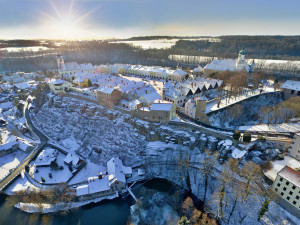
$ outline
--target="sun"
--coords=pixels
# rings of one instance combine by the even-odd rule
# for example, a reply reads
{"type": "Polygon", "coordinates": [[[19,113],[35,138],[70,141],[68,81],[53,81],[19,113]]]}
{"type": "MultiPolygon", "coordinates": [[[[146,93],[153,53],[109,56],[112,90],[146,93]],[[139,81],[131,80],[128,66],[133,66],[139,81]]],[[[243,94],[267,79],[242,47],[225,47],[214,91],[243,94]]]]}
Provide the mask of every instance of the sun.
{"type": "Polygon", "coordinates": [[[59,9],[52,0],[49,0],[52,7],[51,13],[47,12],[42,12],[44,19],[42,24],[43,30],[47,35],[52,37],[66,39],[77,39],[84,36],[87,32],[85,30],[86,24],[87,24],[85,20],[87,16],[91,14],[95,9],[86,13],[82,13],[77,10],[74,13],[73,1],[71,1],[71,4],[67,6],[63,6],[59,9]]]}

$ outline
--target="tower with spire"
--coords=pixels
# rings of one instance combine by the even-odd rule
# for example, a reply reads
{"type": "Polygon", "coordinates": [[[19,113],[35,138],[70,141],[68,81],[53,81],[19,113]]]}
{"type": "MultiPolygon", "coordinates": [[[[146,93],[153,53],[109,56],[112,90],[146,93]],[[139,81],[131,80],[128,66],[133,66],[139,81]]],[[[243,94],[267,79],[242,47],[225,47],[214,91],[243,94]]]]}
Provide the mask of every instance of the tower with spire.
{"type": "Polygon", "coordinates": [[[239,53],[238,58],[236,64],[236,70],[239,71],[244,70],[245,68],[245,63],[246,65],[245,60],[245,58],[246,52],[244,48],[243,46],[243,48],[239,53]]]}
{"type": "Polygon", "coordinates": [[[64,65],[64,60],[62,56],[58,54],[56,57],[57,65],[58,65],[58,69],[61,70],[62,68],[63,63],[64,65]]]}

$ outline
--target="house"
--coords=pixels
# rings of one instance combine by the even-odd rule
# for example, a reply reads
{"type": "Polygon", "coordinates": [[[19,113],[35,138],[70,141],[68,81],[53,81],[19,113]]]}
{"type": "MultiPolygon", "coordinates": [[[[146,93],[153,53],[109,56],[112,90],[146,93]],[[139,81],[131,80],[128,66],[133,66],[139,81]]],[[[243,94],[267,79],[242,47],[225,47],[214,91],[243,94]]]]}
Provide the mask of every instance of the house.
{"type": "Polygon", "coordinates": [[[300,161],[300,133],[296,133],[292,142],[291,146],[289,148],[288,152],[290,156],[300,161]]]}
{"type": "Polygon", "coordinates": [[[73,83],[77,85],[82,88],[84,87],[88,87],[89,85],[89,80],[88,78],[84,76],[80,76],[73,80],[73,83]]]}
{"type": "Polygon", "coordinates": [[[206,102],[207,100],[205,96],[201,96],[195,99],[191,99],[189,100],[185,103],[184,112],[186,115],[198,121],[204,122],[205,123],[210,124],[210,123],[207,116],[205,112],[206,108],[206,102]]]}
{"type": "Polygon", "coordinates": [[[50,166],[51,162],[57,161],[56,160],[56,158],[58,154],[58,151],[56,149],[48,148],[43,150],[41,150],[43,151],[39,154],[34,162],[34,163],[37,167],[40,166],[50,166]]]}
{"type": "Polygon", "coordinates": [[[98,88],[96,91],[97,99],[99,103],[109,107],[111,107],[115,104],[119,103],[119,102],[121,99],[122,93],[119,89],[115,88],[111,88],[105,87],[107,88],[98,88]]]}
{"type": "Polygon", "coordinates": [[[153,93],[146,94],[140,97],[140,101],[144,104],[143,105],[148,107],[156,100],[160,100],[161,98],[161,96],[156,92],[151,92],[153,93]]]}
{"type": "Polygon", "coordinates": [[[253,68],[254,62],[250,65],[245,61],[245,58],[246,52],[243,47],[243,49],[239,52],[237,59],[215,59],[210,63],[205,66],[203,72],[206,76],[216,72],[233,71],[244,71],[249,72],[254,69],[253,68]]]}
{"type": "Polygon", "coordinates": [[[199,65],[198,67],[193,69],[192,74],[196,76],[200,76],[203,72],[203,68],[199,65]]]}
{"type": "Polygon", "coordinates": [[[75,167],[77,166],[80,160],[77,156],[71,153],[68,153],[66,157],[64,159],[64,163],[67,165],[75,167]]]}
{"type": "Polygon", "coordinates": [[[296,215],[300,218],[300,172],[297,171],[293,169],[288,166],[285,166],[284,168],[277,173],[277,176],[272,186],[272,190],[279,196],[281,201],[280,202],[284,206],[291,212],[296,215]]]}
{"type": "Polygon", "coordinates": [[[107,162],[107,170],[105,174],[99,173],[98,176],[88,178],[87,184],[76,187],[76,194],[79,200],[86,200],[106,196],[110,196],[114,194],[119,195],[117,194],[122,193],[127,190],[126,183],[126,178],[131,177],[132,173],[132,168],[124,166],[122,161],[118,157],[114,157],[107,162]]]}
{"type": "Polygon", "coordinates": [[[5,155],[8,154],[9,154],[18,149],[19,145],[17,139],[14,137],[12,136],[6,140],[4,144],[0,145],[0,157],[5,155]]]}
{"type": "Polygon", "coordinates": [[[176,116],[176,105],[173,103],[161,100],[157,100],[152,103],[152,104],[149,111],[149,121],[154,122],[168,123],[171,120],[176,116]]]}
{"type": "Polygon", "coordinates": [[[141,107],[143,103],[139,100],[135,99],[136,100],[129,101],[125,99],[123,99],[120,101],[120,105],[125,108],[129,110],[135,110],[140,107],[141,107]]]}
{"type": "Polygon", "coordinates": [[[284,84],[282,84],[281,88],[284,93],[284,98],[287,99],[290,97],[295,96],[300,96],[300,81],[287,80],[284,84]]]}
{"type": "Polygon", "coordinates": [[[49,86],[52,92],[57,93],[55,94],[59,93],[63,93],[67,90],[73,89],[72,88],[72,84],[70,82],[62,80],[63,79],[53,79],[49,81],[49,86]]]}

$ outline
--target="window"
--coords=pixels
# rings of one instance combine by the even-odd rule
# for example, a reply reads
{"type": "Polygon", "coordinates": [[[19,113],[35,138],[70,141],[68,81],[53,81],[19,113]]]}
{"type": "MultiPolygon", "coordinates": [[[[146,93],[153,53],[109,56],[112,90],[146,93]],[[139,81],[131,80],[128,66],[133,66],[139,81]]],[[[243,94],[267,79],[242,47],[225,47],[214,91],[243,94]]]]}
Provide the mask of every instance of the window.
{"type": "Polygon", "coordinates": [[[285,193],[281,192],[281,196],[285,195],[283,194],[285,193]]]}
{"type": "Polygon", "coordinates": [[[296,203],[296,201],[293,201],[294,206],[296,203]]]}
{"type": "Polygon", "coordinates": [[[291,195],[294,193],[291,191],[288,193],[291,195]]]}
{"type": "Polygon", "coordinates": [[[286,185],[289,185],[289,182],[286,182],[286,185]]]}
{"type": "Polygon", "coordinates": [[[293,90],[291,90],[291,94],[294,94],[295,91],[293,90]]]}
{"type": "Polygon", "coordinates": [[[297,188],[293,185],[292,189],[295,190],[297,188]]]}
{"type": "Polygon", "coordinates": [[[277,187],[276,189],[275,187],[275,191],[278,191],[277,187]]]}
{"type": "Polygon", "coordinates": [[[299,196],[296,196],[296,199],[299,200],[299,196]]]}
{"type": "Polygon", "coordinates": [[[286,199],[289,200],[290,200],[290,197],[288,195],[286,199]]]}
{"type": "Polygon", "coordinates": [[[283,190],[286,191],[286,187],[284,187],[283,190]]]}
{"type": "Polygon", "coordinates": [[[283,178],[280,178],[281,183],[283,180],[283,178]]]}
{"type": "Polygon", "coordinates": [[[278,182],[277,186],[280,187],[281,186],[278,182]]]}

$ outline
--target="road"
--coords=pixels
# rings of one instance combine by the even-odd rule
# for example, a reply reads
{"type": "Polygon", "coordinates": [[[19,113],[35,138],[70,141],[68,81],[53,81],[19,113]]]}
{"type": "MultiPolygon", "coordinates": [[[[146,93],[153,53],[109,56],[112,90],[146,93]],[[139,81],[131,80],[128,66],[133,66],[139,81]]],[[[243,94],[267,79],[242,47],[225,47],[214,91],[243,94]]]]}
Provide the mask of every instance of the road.
{"type": "Polygon", "coordinates": [[[36,128],[33,124],[29,115],[29,112],[27,102],[24,106],[24,113],[27,126],[31,132],[32,132],[39,138],[40,142],[34,149],[26,159],[10,174],[0,182],[0,191],[1,191],[17,177],[24,168],[25,170],[25,166],[29,164],[29,162],[39,154],[45,145],[48,141],[48,138],[36,128]]]}

